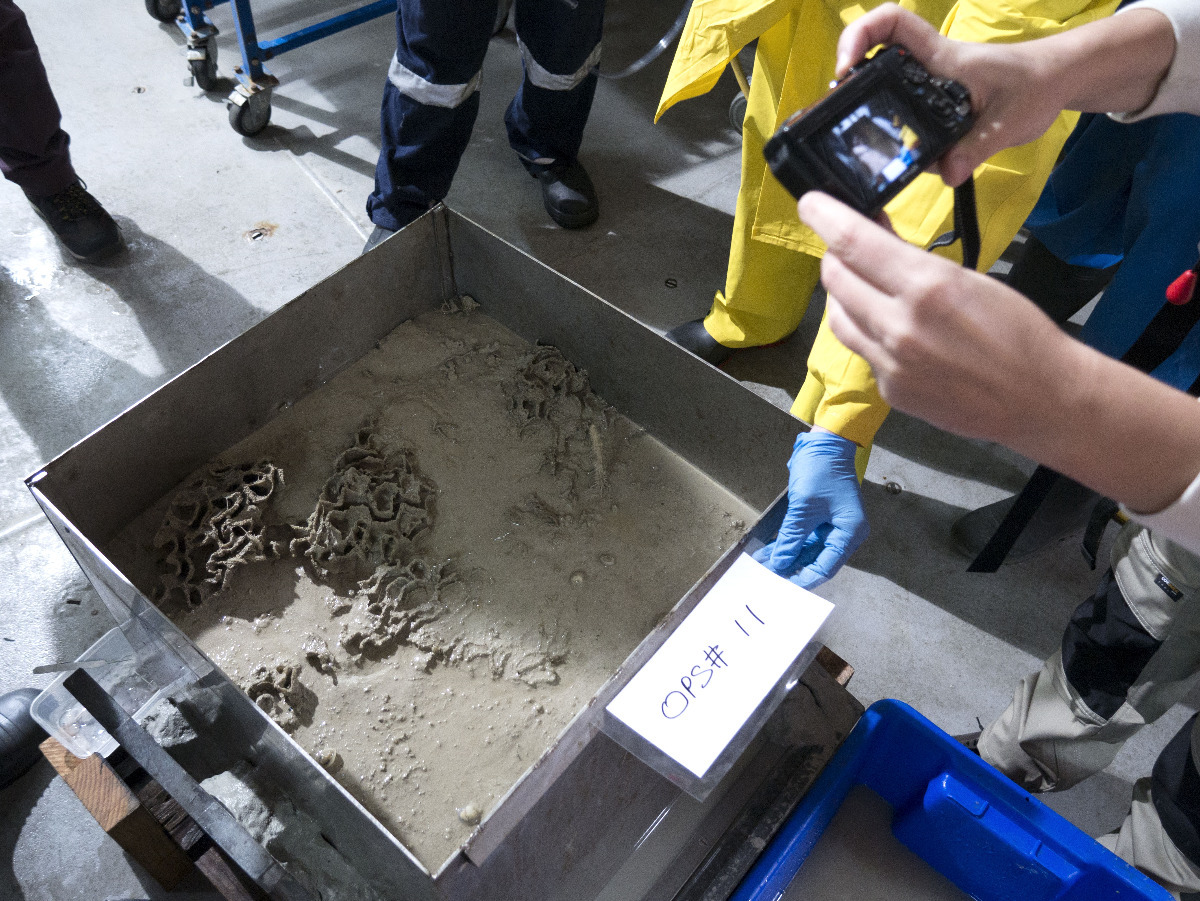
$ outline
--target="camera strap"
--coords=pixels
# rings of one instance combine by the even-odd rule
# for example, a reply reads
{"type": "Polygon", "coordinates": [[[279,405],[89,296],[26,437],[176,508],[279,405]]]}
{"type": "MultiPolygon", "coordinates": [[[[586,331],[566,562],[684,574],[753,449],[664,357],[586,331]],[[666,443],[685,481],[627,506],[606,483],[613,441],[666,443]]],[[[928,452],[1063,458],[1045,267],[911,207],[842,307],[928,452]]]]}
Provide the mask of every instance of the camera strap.
{"type": "Polygon", "coordinates": [[[977,267],[980,253],[981,241],[978,220],[974,180],[973,176],[954,189],[954,229],[934,240],[930,245],[930,249],[948,246],[961,240],[962,248],[963,267],[973,269],[977,267]]]}

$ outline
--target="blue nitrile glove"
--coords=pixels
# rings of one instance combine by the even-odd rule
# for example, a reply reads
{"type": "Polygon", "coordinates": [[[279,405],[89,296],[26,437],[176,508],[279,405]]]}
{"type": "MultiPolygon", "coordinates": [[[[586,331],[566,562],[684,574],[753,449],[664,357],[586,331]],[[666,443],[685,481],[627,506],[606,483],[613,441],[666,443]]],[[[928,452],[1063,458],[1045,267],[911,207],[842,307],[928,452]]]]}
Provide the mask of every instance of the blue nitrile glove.
{"type": "Polygon", "coordinates": [[[775,540],[753,554],[754,559],[803,588],[810,589],[830,579],[865,539],[869,531],[855,468],[856,444],[831,432],[814,430],[797,436],[789,466],[788,509],[775,540]]]}

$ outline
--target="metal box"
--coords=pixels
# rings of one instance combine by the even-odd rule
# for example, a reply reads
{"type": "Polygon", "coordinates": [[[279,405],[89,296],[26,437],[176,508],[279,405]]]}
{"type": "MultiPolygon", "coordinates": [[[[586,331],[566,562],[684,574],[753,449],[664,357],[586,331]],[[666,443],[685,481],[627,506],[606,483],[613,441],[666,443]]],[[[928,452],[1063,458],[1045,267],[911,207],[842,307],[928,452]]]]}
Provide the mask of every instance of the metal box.
{"type": "MultiPolygon", "coordinates": [[[[553,344],[571,361],[588,371],[595,393],[756,510],[781,515],[786,459],[799,425],[784,412],[596,296],[452,211],[440,207],[279,309],[74,446],[27,480],[29,488],[111,612],[141,661],[139,691],[118,700],[131,715],[156,691],[188,685],[205,693],[212,716],[213,769],[229,759],[248,758],[265,778],[320,821],[324,837],[365,877],[400,899],[594,898],[678,797],[680,791],[598,731],[603,708],[640,664],[647,659],[740,550],[732,547],[641,644],[536,764],[523,775],[458,853],[432,874],[250,700],[129,582],[100,550],[130,522],[195,470],[364,355],[397,325],[462,293],[474,296],[486,313],[529,341],[553,344]]],[[[759,534],[770,528],[767,516],[755,527],[759,534]]]]}

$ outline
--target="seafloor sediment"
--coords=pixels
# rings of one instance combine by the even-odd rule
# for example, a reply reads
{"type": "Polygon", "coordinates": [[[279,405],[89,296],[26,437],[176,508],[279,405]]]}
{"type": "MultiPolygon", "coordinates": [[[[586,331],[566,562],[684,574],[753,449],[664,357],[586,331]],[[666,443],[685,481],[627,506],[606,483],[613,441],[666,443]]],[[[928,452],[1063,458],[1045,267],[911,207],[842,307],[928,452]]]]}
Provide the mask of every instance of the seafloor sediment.
{"type": "Polygon", "coordinates": [[[118,537],[109,554],[219,666],[433,870],[439,867],[668,610],[742,532],[754,512],[612,409],[590,390],[587,376],[551,348],[533,347],[479,313],[427,314],[394,330],[374,351],[195,474],[118,537]]]}

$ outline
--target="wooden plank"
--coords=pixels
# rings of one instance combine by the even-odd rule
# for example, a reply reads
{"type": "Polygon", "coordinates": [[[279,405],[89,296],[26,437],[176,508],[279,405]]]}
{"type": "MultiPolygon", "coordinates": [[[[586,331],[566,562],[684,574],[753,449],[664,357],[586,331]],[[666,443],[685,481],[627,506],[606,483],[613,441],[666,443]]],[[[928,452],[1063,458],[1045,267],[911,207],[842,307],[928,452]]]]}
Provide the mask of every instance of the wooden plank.
{"type": "Polygon", "coordinates": [[[816,656],[816,661],[841,687],[845,688],[853,676],[854,668],[846,661],[823,645],[816,656]]]}
{"type": "Polygon", "coordinates": [[[116,765],[116,771],[133,791],[144,808],[150,812],[172,839],[195,864],[221,896],[229,901],[267,901],[268,896],[241,873],[176,801],[131,758],[122,750],[116,752],[125,759],[116,765]]]}
{"type": "Polygon", "coordinates": [[[228,901],[267,901],[268,895],[247,880],[243,881],[238,870],[224,856],[216,845],[210,843],[208,848],[196,860],[196,866],[205,875],[216,890],[228,901]]]}
{"type": "Polygon", "coordinates": [[[126,757],[125,761],[116,766],[116,770],[135,793],[143,807],[148,810],[226,901],[267,901],[268,896],[236,867],[176,801],[131,758],[126,757]]]}
{"type": "Polygon", "coordinates": [[[96,754],[83,759],[78,758],[53,738],[47,738],[40,746],[42,753],[77,796],[105,832],[109,833],[133,813],[140,806],[138,800],[102,757],[96,754]]]}
{"type": "Polygon", "coordinates": [[[203,831],[154,780],[119,748],[108,762],[97,754],[85,759],[77,758],[51,737],[41,745],[42,752],[104,830],[167,890],[174,888],[192,869],[193,862],[222,896],[230,901],[263,901],[265,894],[241,875],[203,831]]]}
{"type": "Polygon", "coordinates": [[[193,864],[107,761],[96,753],[85,759],[79,759],[53,738],[47,738],[40,747],[43,754],[107,834],[136,861],[166,890],[172,890],[192,869],[193,864]]]}

